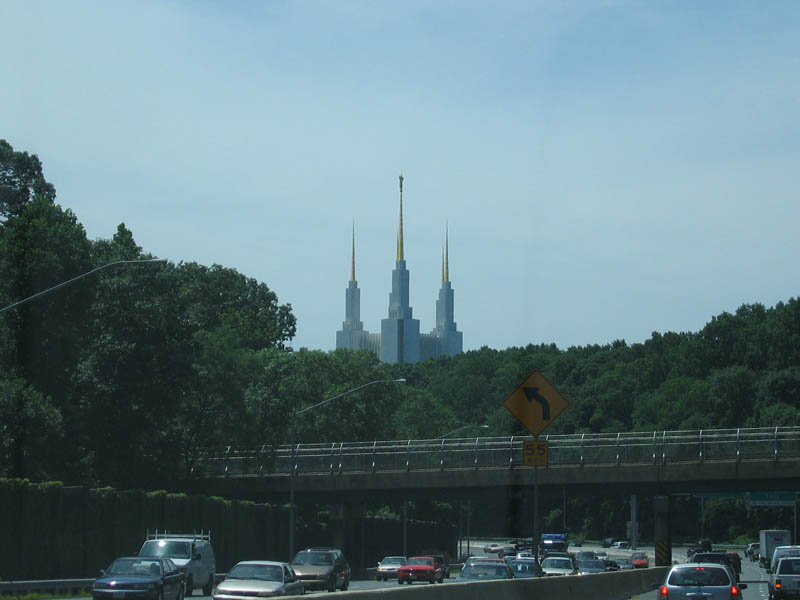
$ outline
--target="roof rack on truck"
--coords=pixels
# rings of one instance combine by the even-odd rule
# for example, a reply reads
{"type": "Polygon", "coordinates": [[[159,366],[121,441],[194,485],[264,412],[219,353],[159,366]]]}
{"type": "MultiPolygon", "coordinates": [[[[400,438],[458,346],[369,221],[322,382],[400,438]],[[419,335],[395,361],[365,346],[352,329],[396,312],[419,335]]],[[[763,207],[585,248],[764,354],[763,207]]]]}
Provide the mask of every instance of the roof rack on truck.
{"type": "Polygon", "coordinates": [[[170,532],[166,530],[160,531],[157,529],[151,530],[147,528],[146,536],[146,540],[163,539],[187,539],[211,542],[211,530],[206,530],[194,531],[191,533],[178,533],[170,532]]]}

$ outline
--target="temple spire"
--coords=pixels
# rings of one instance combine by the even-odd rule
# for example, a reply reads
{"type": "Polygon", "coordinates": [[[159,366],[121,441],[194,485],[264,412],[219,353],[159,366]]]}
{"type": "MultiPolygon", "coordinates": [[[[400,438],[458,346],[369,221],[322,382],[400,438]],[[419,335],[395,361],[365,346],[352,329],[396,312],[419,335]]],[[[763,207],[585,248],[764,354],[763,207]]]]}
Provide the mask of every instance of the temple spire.
{"type": "Polygon", "coordinates": [[[354,223],[353,221],[352,236],[352,242],[351,265],[351,274],[350,281],[356,281],[355,270],[355,252],[354,229],[354,223]]]}
{"type": "Polygon", "coordinates": [[[449,281],[449,226],[446,222],[446,240],[445,244],[444,265],[444,274],[443,272],[444,282],[449,281]]]}
{"type": "Polygon", "coordinates": [[[401,172],[399,177],[400,197],[400,206],[399,225],[397,243],[397,261],[404,260],[403,230],[403,176],[401,172]]]}

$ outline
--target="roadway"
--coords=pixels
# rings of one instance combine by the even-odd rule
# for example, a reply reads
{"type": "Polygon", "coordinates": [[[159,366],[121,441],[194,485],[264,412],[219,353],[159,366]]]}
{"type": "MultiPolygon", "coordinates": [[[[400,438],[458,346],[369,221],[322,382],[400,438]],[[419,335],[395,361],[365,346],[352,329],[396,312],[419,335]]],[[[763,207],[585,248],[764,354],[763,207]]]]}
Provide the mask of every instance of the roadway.
{"type": "MultiPolygon", "coordinates": [[[[743,593],[743,598],[750,600],[764,600],[768,599],[767,578],[765,570],[758,567],[758,563],[745,558],[742,562],[741,583],[747,583],[748,587],[743,593]]],[[[355,579],[350,582],[349,591],[359,591],[398,588],[397,580],[381,581],[376,581],[374,577],[355,579]]],[[[577,552],[583,550],[606,551],[611,559],[623,557],[630,557],[631,550],[613,550],[594,545],[588,544],[582,547],[570,547],[570,552],[577,552]]],[[[494,540],[473,540],[471,542],[471,551],[476,556],[497,556],[493,554],[488,554],[482,549],[487,545],[493,542],[501,544],[507,541],[502,539],[494,540]]],[[[658,589],[631,597],[637,600],[658,600],[658,589]]],[[[686,554],[682,548],[676,547],[673,550],[673,561],[683,562],[686,554]]],[[[652,546],[640,546],[636,548],[647,553],[653,566],[654,564],[654,550],[652,546]]],[[[453,572],[451,578],[444,580],[444,585],[451,585],[456,582],[457,573],[453,572]]],[[[305,595],[312,596],[328,593],[324,591],[310,591],[305,595]]],[[[191,598],[198,600],[213,600],[211,596],[195,596],[191,598]]],[[[337,596],[347,597],[348,592],[336,592],[337,596]]],[[[431,585],[426,583],[413,584],[414,587],[431,585]]],[[[403,590],[413,586],[404,585],[403,590]]],[[[92,600],[90,599],[74,599],[70,600],[92,600]]]]}

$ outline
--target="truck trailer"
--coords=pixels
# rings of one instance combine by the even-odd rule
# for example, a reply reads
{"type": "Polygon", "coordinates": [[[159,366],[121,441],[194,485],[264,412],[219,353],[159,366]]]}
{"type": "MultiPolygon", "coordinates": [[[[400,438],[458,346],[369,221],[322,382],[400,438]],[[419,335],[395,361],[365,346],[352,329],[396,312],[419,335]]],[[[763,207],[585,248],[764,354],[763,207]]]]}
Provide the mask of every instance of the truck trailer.
{"type": "Polygon", "coordinates": [[[773,553],[776,547],[781,546],[787,546],[792,544],[791,532],[787,530],[761,530],[759,534],[759,565],[763,568],[769,568],[773,553]]]}

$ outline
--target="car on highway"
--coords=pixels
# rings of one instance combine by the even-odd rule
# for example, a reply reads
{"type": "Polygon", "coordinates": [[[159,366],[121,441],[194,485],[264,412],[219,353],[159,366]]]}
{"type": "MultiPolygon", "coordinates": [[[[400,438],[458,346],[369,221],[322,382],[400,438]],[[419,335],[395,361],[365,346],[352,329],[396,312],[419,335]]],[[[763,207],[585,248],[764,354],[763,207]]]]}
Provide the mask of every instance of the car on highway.
{"type": "Polygon", "coordinates": [[[489,554],[497,554],[498,551],[500,547],[500,544],[496,543],[491,543],[483,547],[483,549],[484,553],[489,554]]]}
{"type": "Polygon", "coordinates": [[[464,582],[503,579],[512,579],[515,575],[511,568],[503,561],[476,561],[464,566],[456,579],[456,582],[464,582]]]}
{"type": "Polygon", "coordinates": [[[544,576],[571,575],[577,573],[575,566],[571,558],[548,556],[542,560],[541,567],[544,576]]]}
{"type": "Polygon", "coordinates": [[[347,591],[351,576],[350,568],[342,552],[337,549],[315,549],[309,548],[296,553],[291,563],[291,567],[303,584],[305,590],[325,590],[332,592],[338,590],[347,591]]]}
{"type": "Polygon", "coordinates": [[[687,563],[701,563],[699,562],[717,563],[729,566],[738,579],[738,574],[735,569],[732,559],[726,555],[725,551],[721,550],[712,551],[706,552],[695,552],[687,561],[687,563]]]}
{"type": "MultiPolygon", "coordinates": [[[[617,571],[621,570],[621,568],[617,561],[607,558],[600,559],[604,564],[606,571],[611,572],[617,571]]],[[[632,563],[630,567],[632,569],[632,563]]]]}
{"type": "Polygon", "coordinates": [[[523,578],[542,577],[542,572],[535,558],[515,558],[506,563],[511,570],[515,578],[523,578]]]}
{"type": "Polygon", "coordinates": [[[242,561],[233,566],[223,581],[218,584],[213,596],[213,600],[239,600],[292,595],[303,595],[305,591],[304,585],[288,563],[269,561],[242,561]]]}
{"type": "Polygon", "coordinates": [[[184,594],[189,597],[195,589],[200,588],[205,596],[211,595],[216,575],[216,562],[215,555],[211,542],[211,533],[205,531],[198,533],[175,533],[147,530],[146,539],[138,552],[138,556],[146,556],[170,558],[185,573],[185,587],[184,594]]]}
{"type": "Polygon", "coordinates": [[[576,561],[587,560],[594,560],[599,558],[596,552],[592,551],[580,551],[575,554],[576,561]]]}
{"type": "Polygon", "coordinates": [[[583,575],[606,572],[606,566],[604,560],[594,559],[585,559],[581,560],[578,560],[577,567],[577,571],[579,575],[583,575]]]}
{"type": "Polygon", "coordinates": [[[777,565],[777,561],[785,557],[800,557],[800,546],[796,545],[788,545],[784,546],[779,546],[775,548],[769,564],[768,571],[774,571],[777,565]]]}
{"type": "Polygon", "coordinates": [[[405,564],[397,570],[397,581],[399,585],[404,583],[411,584],[418,581],[425,582],[432,584],[437,583],[443,583],[444,579],[444,569],[442,564],[436,562],[432,556],[417,556],[408,558],[405,564]]]}
{"type": "Polygon", "coordinates": [[[100,572],[100,576],[94,581],[92,588],[92,600],[182,600],[184,596],[185,572],[169,558],[161,557],[137,557],[121,557],[114,560],[107,569],[100,572]]]}
{"type": "Polygon", "coordinates": [[[397,571],[406,561],[406,557],[402,556],[387,556],[377,563],[376,580],[379,581],[386,581],[390,579],[396,579],[397,571]]]}
{"type": "Polygon", "coordinates": [[[749,558],[752,561],[757,561],[758,559],[759,547],[759,543],[749,543],[745,551],[745,556],[749,558]]]}
{"type": "Polygon", "coordinates": [[[608,558],[608,554],[605,550],[601,550],[594,553],[596,554],[596,558],[601,559],[606,559],[608,558]]]}
{"type": "Polygon", "coordinates": [[[450,578],[451,574],[451,570],[449,561],[446,555],[440,554],[431,554],[438,566],[440,566],[443,570],[445,578],[450,578]]]}
{"type": "Polygon", "coordinates": [[[774,572],[771,572],[768,581],[768,592],[770,600],[781,600],[791,598],[800,598],[800,558],[796,557],[788,557],[779,559],[774,572]]]}
{"type": "Polygon", "coordinates": [[[633,568],[649,568],[649,559],[646,553],[642,551],[636,551],[631,553],[631,560],[633,568]]]}
{"type": "Polygon", "coordinates": [[[604,548],[610,548],[617,540],[618,539],[611,537],[607,537],[609,538],[604,538],[601,542],[601,546],[604,548]]]}
{"type": "Polygon", "coordinates": [[[626,541],[616,541],[611,545],[611,549],[617,550],[622,549],[630,549],[630,544],[626,541]]]}
{"type": "Polygon", "coordinates": [[[617,570],[629,570],[634,568],[631,557],[614,557],[613,560],[616,564],[618,568],[617,570]]]}
{"type": "Polygon", "coordinates": [[[729,566],[715,563],[685,563],[672,566],[660,588],[658,596],[659,600],[691,599],[714,600],[729,600],[742,598],[741,590],[746,589],[748,584],[737,584],[733,572],[729,566]]]}

